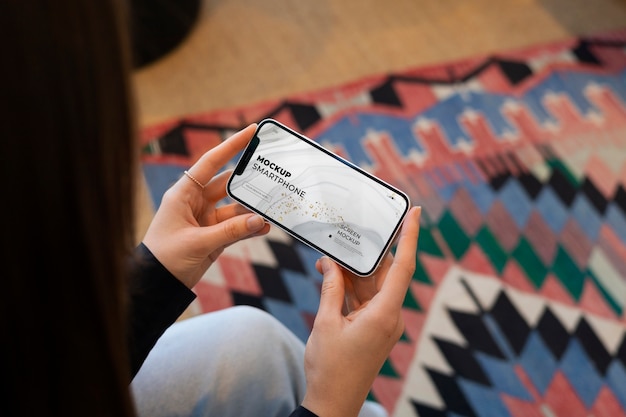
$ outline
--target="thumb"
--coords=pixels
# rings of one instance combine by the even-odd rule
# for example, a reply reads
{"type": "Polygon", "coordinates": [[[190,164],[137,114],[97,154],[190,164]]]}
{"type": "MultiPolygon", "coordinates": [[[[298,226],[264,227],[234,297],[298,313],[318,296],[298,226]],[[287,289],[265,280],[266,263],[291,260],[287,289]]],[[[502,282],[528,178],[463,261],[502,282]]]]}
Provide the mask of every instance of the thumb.
{"type": "Polygon", "coordinates": [[[337,314],[341,315],[344,302],[345,286],[343,275],[339,266],[326,257],[322,257],[319,262],[321,270],[323,274],[323,278],[320,301],[318,311],[318,315],[324,316],[337,314]]]}
{"type": "Polygon", "coordinates": [[[212,251],[218,248],[226,247],[255,233],[262,229],[265,223],[262,217],[256,214],[242,214],[225,220],[212,226],[204,228],[205,232],[204,241],[208,243],[212,251]]]}

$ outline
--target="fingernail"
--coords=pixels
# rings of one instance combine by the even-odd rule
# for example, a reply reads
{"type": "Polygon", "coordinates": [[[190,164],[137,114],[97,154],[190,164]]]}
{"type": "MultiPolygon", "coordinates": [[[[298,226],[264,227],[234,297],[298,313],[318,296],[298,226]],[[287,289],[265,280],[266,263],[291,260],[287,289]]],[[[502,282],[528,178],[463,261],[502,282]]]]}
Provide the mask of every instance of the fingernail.
{"type": "Polygon", "coordinates": [[[249,230],[254,231],[260,230],[264,225],[264,219],[260,216],[255,214],[247,218],[247,226],[249,230]]]}

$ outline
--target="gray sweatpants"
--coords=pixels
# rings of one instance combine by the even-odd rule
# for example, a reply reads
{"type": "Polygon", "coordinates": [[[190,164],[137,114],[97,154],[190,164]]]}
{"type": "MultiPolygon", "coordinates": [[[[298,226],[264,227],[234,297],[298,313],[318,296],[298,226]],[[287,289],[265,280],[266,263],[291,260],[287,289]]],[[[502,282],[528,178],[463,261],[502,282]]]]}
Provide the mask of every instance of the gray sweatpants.
{"type": "MultiPolygon", "coordinates": [[[[301,403],[306,389],[303,366],[304,344],[281,323],[272,316],[256,308],[240,306],[197,316],[177,322],[164,333],[150,353],[131,385],[138,413],[142,417],[243,417],[247,416],[286,417],[301,403]]],[[[358,417],[383,417],[387,415],[381,405],[367,401],[358,417]]]]}

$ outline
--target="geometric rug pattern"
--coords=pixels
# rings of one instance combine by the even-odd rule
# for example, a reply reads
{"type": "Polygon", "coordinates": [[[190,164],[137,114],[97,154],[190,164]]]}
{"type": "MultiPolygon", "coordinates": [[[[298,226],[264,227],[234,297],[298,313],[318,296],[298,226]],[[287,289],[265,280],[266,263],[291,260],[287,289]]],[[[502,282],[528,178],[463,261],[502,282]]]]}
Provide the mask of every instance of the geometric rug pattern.
{"type": "Polygon", "coordinates": [[[572,306],[549,300],[545,297],[520,291],[505,285],[496,277],[484,276],[452,267],[444,278],[435,301],[429,307],[429,318],[422,331],[419,351],[410,367],[410,381],[405,386],[407,401],[399,405],[395,415],[444,416],[509,416],[514,417],[563,415],[570,416],[624,416],[626,407],[626,333],[620,321],[606,319],[572,306]]]}
{"type": "MultiPolygon", "coordinates": [[[[386,362],[369,395],[395,416],[626,416],[626,343],[624,337],[626,298],[626,29],[403,71],[399,73],[377,75],[332,88],[242,107],[191,115],[149,126],[141,132],[143,172],[156,207],[166,188],[203,153],[240,128],[268,117],[275,118],[401,189],[423,208],[416,273],[404,304],[406,331],[386,362]]],[[[238,304],[254,305],[273,314],[305,341],[319,302],[320,277],[312,266],[319,255],[279,230],[228,248],[196,288],[195,312],[211,311],[238,304]]]]}

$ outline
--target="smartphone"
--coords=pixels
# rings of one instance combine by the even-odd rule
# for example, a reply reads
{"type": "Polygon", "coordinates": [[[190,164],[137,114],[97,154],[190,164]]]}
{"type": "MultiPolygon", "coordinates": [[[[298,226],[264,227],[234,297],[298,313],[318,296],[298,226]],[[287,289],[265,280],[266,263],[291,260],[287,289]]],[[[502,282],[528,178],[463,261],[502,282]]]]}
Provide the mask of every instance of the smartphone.
{"type": "Polygon", "coordinates": [[[410,200],[405,193],[328,150],[309,138],[272,119],[265,119],[258,124],[255,134],[243,152],[227,184],[227,193],[233,199],[282,229],[295,238],[327,256],[357,275],[368,276],[374,272],[390,247],[410,207],[410,200]]]}

